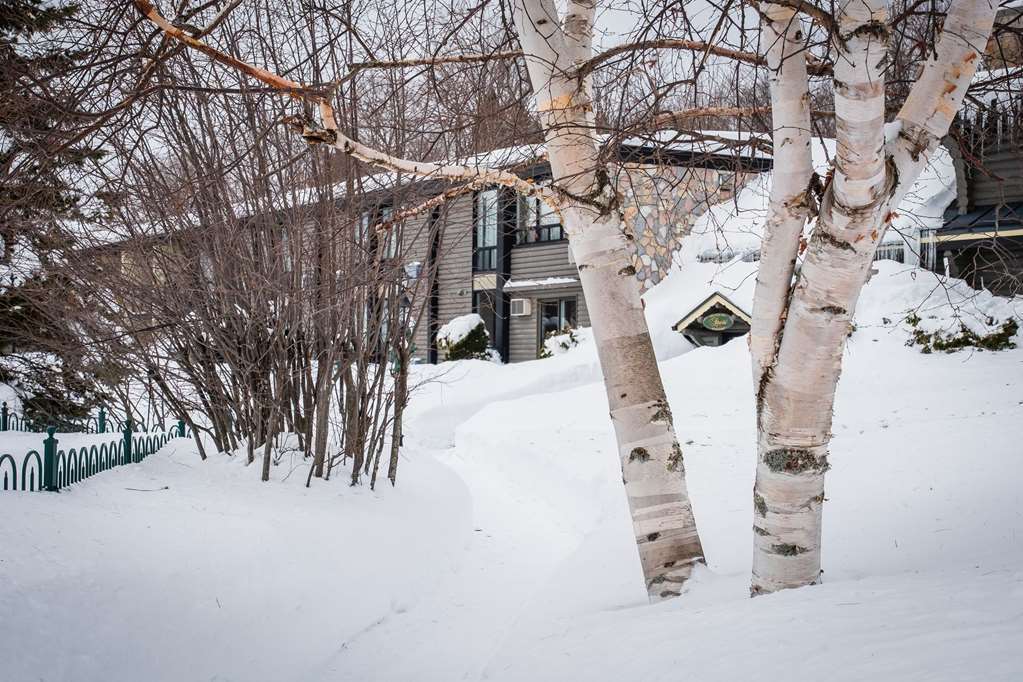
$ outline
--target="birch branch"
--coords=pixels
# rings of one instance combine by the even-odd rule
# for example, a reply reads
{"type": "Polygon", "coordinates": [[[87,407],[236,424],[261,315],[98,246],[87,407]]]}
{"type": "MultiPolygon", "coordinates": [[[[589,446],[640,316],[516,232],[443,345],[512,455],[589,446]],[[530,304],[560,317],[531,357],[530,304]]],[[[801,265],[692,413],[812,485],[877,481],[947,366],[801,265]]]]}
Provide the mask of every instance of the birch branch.
{"type": "Polygon", "coordinates": [[[973,2],[955,2],[950,8],[935,50],[935,56],[927,61],[921,74],[896,117],[897,133],[888,140],[887,148],[898,175],[893,194],[900,200],[922,170],[943,136],[947,133],[956,114],[962,105],[973,77],[981,61],[997,8],[988,0],[977,0],[973,2]]]}
{"type": "Polygon", "coordinates": [[[808,80],[799,19],[794,9],[780,4],[764,4],[761,14],[765,37],[768,45],[767,56],[773,123],[774,168],[768,216],[762,247],[753,307],[750,341],[755,386],[760,387],[763,379],[774,362],[780,342],[801,235],[814,200],[809,194],[813,175],[808,80]]]}
{"type": "MultiPolygon", "coordinates": [[[[801,13],[806,15],[834,34],[838,33],[838,24],[831,12],[813,3],[806,0],[772,0],[771,4],[791,9],[795,12],[801,13]]],[[[762,4],[756,0],[746,0],[747,4],[759,10],[762,4]]],[[[766,1],[763,5],[767,5],[766,1]]]]}
{"type": "MultiPolygon", "coordinates": [[[[711,54],[755,66],[766,66],[766,61],[763,56],[757,54],[692,40],[663,38],[623,44],[609,49],[582,63],[577,70],[580,77],[587,75],[606,62],[622,54],[653,49],[676,49],[711,54]]],[[[807,71],[816,76],[826,76],[832,73],[831,65],[816,59],[808,59],[807,71]]]]}

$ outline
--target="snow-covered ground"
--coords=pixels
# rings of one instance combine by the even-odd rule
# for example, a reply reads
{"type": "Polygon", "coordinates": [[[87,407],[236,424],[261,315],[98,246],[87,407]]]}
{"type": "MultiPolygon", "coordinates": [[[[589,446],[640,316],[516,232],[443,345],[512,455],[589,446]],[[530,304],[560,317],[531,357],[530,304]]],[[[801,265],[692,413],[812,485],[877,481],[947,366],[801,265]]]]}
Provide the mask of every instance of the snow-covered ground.
{"type": "MultiPolygon", "coordinates": [[[[580,346],[553,358],[507,366],[477,360],[419,368],[397,488],[348,488],[343,477],[306,489],[302,462],[284,458],[271,484],[260,484],[258,471],[221,455],[203,463],[186,441],[177,440],[142,464],[119,467],[55,494],[0,494],[0,680],[148,681],[525,680],[1020,680],[1023,669],[1023,350],[924,354],[905,345],[911,330],[899,320],[912,308],[929,326],[952,325],[950,299],[972,320],[1023,312],[1018,304],[939,285],[933,275],[885,262],[864,291],[839,390],[825,512],[824,585],[749,599],[754,429],[749,357],[743,341],[686,352],[661,329],[683,315],[664,294],[648,305],[679,434],[683,441],[690,490],[709,562],[680,600],[647,605],[593,347],[584,333],[580,346]]],[[[740,263],[698,265],[669,279],[667,287],[686,288],[728,268],[737,286],[745,286],[740,263]]],[[[0,453],[15,446],[0,436],[0,453]]]]}

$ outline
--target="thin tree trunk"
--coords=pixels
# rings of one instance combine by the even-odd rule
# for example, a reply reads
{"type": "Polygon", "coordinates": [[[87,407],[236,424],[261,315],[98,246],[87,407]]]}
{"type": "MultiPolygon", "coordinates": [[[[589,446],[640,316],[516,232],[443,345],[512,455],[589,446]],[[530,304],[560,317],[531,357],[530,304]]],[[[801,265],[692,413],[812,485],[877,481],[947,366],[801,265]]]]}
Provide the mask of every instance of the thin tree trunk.
{"type": "Polygon", "coordinates": [[[331,387],[333,383],[333,353],[326,353],[321,356],[321,360],[317,368],[317,375],[315,385],[316,394],[315,399],[314,450],[314,458],[313,467],[315,476],[319,478],[323,477],[329,426],[329,420],[332,394],[331,387]]]}
{"type": "Polygon", "coordinates": [[[409,359],[407,350],[403,345],[398,351],[398,361],[400,365],[395,379],[394,394],[394,412],[391,437],[391,447],[388,471],[388,478],[393,486],[396,482],[399,455],[403,437],[403,413],[408,397],[408,369],[409,359]]]}

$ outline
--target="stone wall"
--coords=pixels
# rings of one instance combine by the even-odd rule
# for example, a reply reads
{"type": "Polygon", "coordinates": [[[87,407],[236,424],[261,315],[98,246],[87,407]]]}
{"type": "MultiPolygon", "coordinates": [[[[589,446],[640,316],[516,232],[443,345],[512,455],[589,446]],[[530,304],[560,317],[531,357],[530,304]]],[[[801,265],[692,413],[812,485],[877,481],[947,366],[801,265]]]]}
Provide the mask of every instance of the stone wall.
{"type": "Polygon", "coordinates": [[[748,179],[748,175],[714,169],[670,166],[660,167],[630,164],[626,166],[626,177],[622,179],[625,222],[633,237],[635,248],[633,259],[636,276],[644,290],[656,285],[669,271],[675,254],[681,246],[681,241],[690,231],[697,218],[712,205],[731,198],[736,188],[748,179]]]}

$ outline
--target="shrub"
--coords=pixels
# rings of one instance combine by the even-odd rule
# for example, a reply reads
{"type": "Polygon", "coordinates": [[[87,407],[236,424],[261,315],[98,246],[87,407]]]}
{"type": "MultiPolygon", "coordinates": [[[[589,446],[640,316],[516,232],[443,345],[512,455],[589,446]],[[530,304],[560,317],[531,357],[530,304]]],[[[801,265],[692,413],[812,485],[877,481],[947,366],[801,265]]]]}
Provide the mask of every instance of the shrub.
{"type": "Polygon", "coordinates": [[[964,325],[960,324],[960,331],[953,333],[945,333],[938,331],[928,333],[915,326],[912,336],[906,345],[910,346],[919,345],[922,353],[926,354],[935,351],[941,351],[951,353],[964,348],[973,347],[982,350],[989,350],[993,351],[1011,349],[1017,347],[1013,340],[1020,327],[1015,319],[1009,317],[998,330],[985,334],[978,334],[964,325]]]}
{"type": "Polygon", "coordinates": [[[439,349],[445,352],[446,360],[478,359],[483,360],[491,359],[491,355],[488,349],[489,343],[489,336],[482,318],[477,314],[470,314],[455,318],[441,327],[437,334],[437,345],[439,349]]]}
{"type": "Polygon", "coordinates": [[[567,351],[579,345],[579,339],[572,327],[566,327],[561,330],[553,330],[547,333],[541,346],[538,352],[538,359],[549,358],[567,351]]]}

